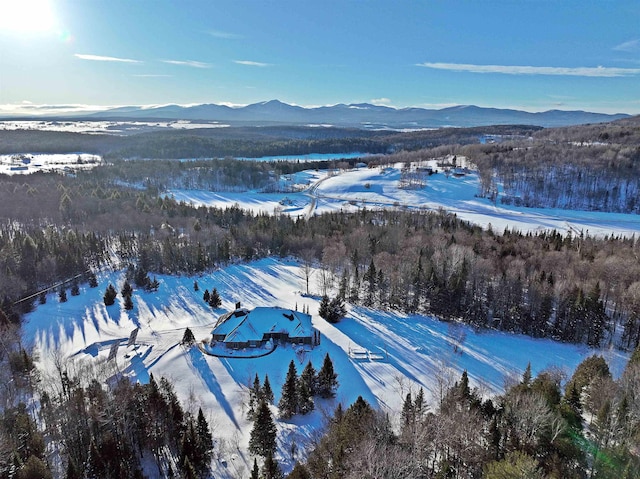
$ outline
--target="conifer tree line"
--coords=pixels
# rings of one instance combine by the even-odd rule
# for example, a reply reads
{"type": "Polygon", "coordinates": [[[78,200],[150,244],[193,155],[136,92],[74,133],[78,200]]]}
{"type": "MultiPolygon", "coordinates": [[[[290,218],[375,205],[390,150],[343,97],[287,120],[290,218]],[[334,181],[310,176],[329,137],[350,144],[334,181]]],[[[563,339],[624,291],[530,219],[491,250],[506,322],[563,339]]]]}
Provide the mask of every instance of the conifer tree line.
{"type": "Polygon", "coordinates": [[[509,384],[500,396],[484,400],[472,385],[465,370],[459,380],[444,389],[433,408],[426,404],[423,389],[408,391],[401,411],[394,411],[399,421],[393,421],[390,415],[377,410],[360,397],[347,410],[338,405],[323,437],[316,442],[304,463],[298,464],[287,478],[348,478],[377,477],[433,479],[446,477],[456,479],[540,479],[567,478],[633,479],[640,476],[640,461],[636,449],[640,439],[640,350],[636,350],[621,377],[614,381],[604,358],[595,356],[584,359],[567,384],[559,369],[549,368],[534,376],[529,366],[520,379],[509,384]]]}

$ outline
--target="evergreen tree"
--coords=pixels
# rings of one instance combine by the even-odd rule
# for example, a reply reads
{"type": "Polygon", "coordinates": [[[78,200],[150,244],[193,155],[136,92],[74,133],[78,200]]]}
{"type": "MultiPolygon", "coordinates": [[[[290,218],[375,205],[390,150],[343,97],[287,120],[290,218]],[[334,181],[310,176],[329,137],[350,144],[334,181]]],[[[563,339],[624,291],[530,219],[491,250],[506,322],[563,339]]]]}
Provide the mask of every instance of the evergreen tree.
{"type": "Polygon", "coordinates": [[[346,269],[344,270],[341,277],[339,288],[338,296],[344,300],[345,300],[347,295],[348,289],[348,284],[349,280],[346,269]]]}
{"type": "Polygon", "coordinates": [[[134,282],[139,288],[143,288],[148,289],[151,282],[147,271],[144,267],[139,265],[135,270],[134,277],[134,282]]]}
{"type": "Polygon", "coordinates": [[[66,290],[63,286],[61,286],[58,293],[59,301],[59,302],[63,303],[67,301],[67,297],[66,290]]]}
{"type": "Polygon", "coordinates": [[[215,309],[220,307],[221,305],[221,299],[217,290],[218,289],[214,287],[210,295],[209,301],[208,302],[211,307],[215,309]]]}
{"type": "Polygon", "coordinates": [[[330,398],[335,397],[335,392],[338,386],[337,375],[334,370],[333,364],[328,353],[327,353],[324,359],[323,365],[318,373],[317,380],[318,389],[317,390],[318,395],[323,398],[330,398]]]}
{"type": "Polygon", "coordinates": [[[39,296],[39,303],[42,304],[46,304],[47,298],[46,292],[41,292],[39,296]]]}
{"type": "Polygon", "coordinates": [[[254,421],[257,408],[262,398],[262,390],[257,372],[254,378],[253,385],[249,389],[249,401],[247,414],[247,418],[254,421]]]}
{"type": "Polygon", "coordinates": [[[190,460],[188,456],[184,458],[182,465],[183,478],[186,479],[198,479],[198,475],[196,469],[190,460]]]}
{"type": "Polygon", "coordinates": [[[287,419],[291,417],[299,411],[298,384],[297,371],[293,360],[291,360],[289,366],[287,374],[282,389],[281,397],[278,406],[280,413],[280,417],[287,419]]]}
{"type": "Polygon", "coordinates": [[[411,393],[408,392],[403,403],[401,414],[402,425],[404,429],[412,424],[413,424],[414,418],[415,417],[414,412],[414,407],[411,393]]]}
{"type": "Polygon", "coordinates": [[[525,371],[522,378],[521,384],[527,388],[530,386],[531,382],[532,375],[531,370],[531,363],[529,362],[525,371]]]}
{"type": "Polygon", "coordinates": [[[265,378],[263,383],[262,392],[262,398],[270,404],[273,404],[274,398],[274,394],[271,387],[269,379],[267,374],[265,374],[265,378]]]}
{"type": "Polygon", "coordinates": [[[71,287],[70,292],[72,296],[77,296],[81,293],[80,292],[78,281],[77,279],[74,279],[71,287]]]}
{"type": "Polygon", "coordinates": [[[182,345],[186,345],[190,346],[194,344],[196,340],[194,335],[192,331],[187,327],[185,330],[181,343],[182,345]]]}
{"type": "Polygon", "coordinates": [[[316,371],[309,360],[303,371],[298,382],[298,387],[299,409],[302,414],[306,414],[310,412],[314,409],[314,404],[313,397],[316,393],[317,387],[317,380],[316,371]]]}
{"type": "Polygon", "coordinates": [[[147,291],[151,291],[153,292],[157,291],[159,287],[159,283],[156,277],[154,275],[153,279],[148,284],[146,288],[147,291]]]}
{"type": "Polygon", "coordinates": [[[250,436],[249,445],[249,450],[252,454],[266,457],[270,454],[274,453],[276,449],[276,437],[277,429],[268,405],[265,401],[261,400],[257,407],[254,423],[250,436]]]}
{"type": "Polygon", "coordinates": [[[198,456],[202,458],[202,469],[208,466],[211,457],[213,446],[213,438],[209,428],[209,426],[201,408],[199,408],[196,425],[197,441],[198,456]]]}
{"type": "Polygon", "coordinates": [[[326,319],[331,323],[336,323],[340,321],[345,316],[347,312],[345,307],[344,300],[338,296],[338,297],[333,298],[329,304],[329,313],[326,319]]]}
{"type": "Polygon", "coordinates": [[[125,281],[122,288],[121,293],[123,297],[129,296],[133,293],[133,289],[131,285],[128,280],[125,280],[125,281]]]}
{"type": "Polygon", "coordinates": [[[203,294],[203,301],[207,303],[209,303],[210,299],[210,294],[208,289],[205,289],[204,293],[203,294]]]}
{"type": "Polygon", "coordinates": [[[89,275],[88,279],[88,283],[91,288],[94,288],[98,286],[98,283],[97,278],[94,272],[90,272],[89,275]]]}
{"type": "Polygon", "coordinates": [[[253,467],[251,473],[250,479],[260,479],[260,473],[256,458],[254,458],[254,462],[253,467]]]}
{"type": "Polygon", "coordinates": [[[265,461],[262,468],[262,479],[282,479],[283,475],[281,470],[277,462],[274,458],[272,453],[269,453],[266,457],[265,461]]]}
{"type": "Polygon", "coordinates": [[[113,285],[109,284],[107,288],[103,297],[104,303],[107,306],[113,305],[115,303],[115,299],[117,295],[117,293],[113,285]]]}
{"type": "Polygon", "coordinates": [[[199,290],[199,286],[197,280],[195,280],[193,284],[193,290],[196,292],[200,291],[199,290]]]}
{"type": "Polygon", "coordinates": [[[323,295],[319,306],[318,315],[322,318],[326,320],[329,316],[329,299],[327,295],[323,295]]]}
{"type": "Polygon", "coordinates": [[[304,383],[312,396],[316,395],[317,391],[317,373],[310,360],[308,362],[300,376],[300,382],[304,383]]]}
{"type": "Polygon", "coordinates": [[[421,387],[418,392],[414,401],[414,412],[417,419],[421,419],[423,414],[425,413],[425,409],[424,392],[423,388],[421,387]]]}
{"type": "Polygon", "coordinates": [[[125,310],[131,310],[135,307],[134,306],[131,295],[125,295],[124,298],[124,306],[125,310]]]}

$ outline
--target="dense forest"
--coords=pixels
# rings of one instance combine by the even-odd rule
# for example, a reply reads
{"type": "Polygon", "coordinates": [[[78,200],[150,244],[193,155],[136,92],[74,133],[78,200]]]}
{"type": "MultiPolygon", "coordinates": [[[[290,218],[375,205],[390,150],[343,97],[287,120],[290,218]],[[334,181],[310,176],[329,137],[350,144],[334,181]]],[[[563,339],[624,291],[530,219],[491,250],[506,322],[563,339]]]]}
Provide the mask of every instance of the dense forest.
{"type": "Polygon", "coordinates": [[[31,130],[3,131],[0,137],[0,154],[25,153],[56,153],[83,152],[100,154],[110,160],[142,158],[166,159],[244,157],[256,157],[278,155],[300,155],[312,153],[385,153],[403,150],[411,150],[442,145],[478,143],[483,135],[496,135],[507,138],[529,136],[541,128],[524,126],[503,126],[468,128],[449,128],[404,132],[336,128],[282,127],[240,127],[148,132],[130,135],[66,133],[31,130]]]}
{"type": "MultiPolygon", "coordinates": [[[[495,231],[475,226],[443,211],[382,211],[336,212],[307,219],[249,213],[237,207],[224,209],[192,206],[161,194],[168,187],[220,189],[277,188],[275,178],[312,166],[302,163],[253,163],[224,158],[226,146],[238,156],[274,154],[298,144],[300,152],[348,144],[351,138],[309,139],[307,129],[296,129],[298,137],[281,139],[276,129],[264,139],[231,139],[203,134],[195,142],[188,132],[164,137],[130,135],[131,140],[105,135],[53,135],[48,152],[87,142],[81,149],[113,156],[107,164],[71,175],[0,176],[0,478],[61,477],[141,477],[140,456],[152,456],[160,471],[186,477],[205,476],[212,438],[203,413],[180,405],[166,379],[140,386],[121,381],[106,389],[94,372],[67,370],[61,363],[58,378],[39,378],[31,354],[20,342],[20,322],[48,290],[59,292],[60,301],[83,280],[94,286],[96,271],[128,268],[140,273],[197,273],[235,262],[273,255],[297,257],[314,292],[333,302],[418,314],[431,314],[451,323],[465,322],[479,329],[490,328],[594,346],[611,346],[635,352],[623,376],[615,381],[596,357],[568,381],[549,370],[507,386],[503,395],[487,401],[469,386],[466,376],[443,386],[439,404],[429,410],[418,391],[408,391],[399,426],[364,402],[339,406],[305,463],[297,466],[289,477],[356,477],[495,478],[511,477],[624,478],[639,477],[637,452],[640,420],[640,245],[637,238],[597,237],[582,233],[495,231]],[[165,150],[158,157],[171,158],[204,156],[212,159],[193,161],[123,159],[119,156],[154,156],[156,146],[165,150]],[[45,444],[65,452],[53,459],[46,455],[45,444]],[[140,401],[154,405],[141,417],[140,401]]],[[[591,127],[599,142],[585,143],[583,129],[542,130],[503,126],[491,134],[502,135],[494,144],[478,144],[481,130],[363,134],[365,151],[399,151],[370,161],[372,167],[387,161],[412,161],[462,153],[479,167],[483,194],[521,204],[637,212],[639,154],[636,122],[591,127]]],[[[42,151],[49,139],[47,132],[32,133],[44,143],[25,149],[34,136],[4,131],[0,143],[2,151],[42,151]]],[[[279,477],[276,460],[260,448],[265,464],[252,477],[279,477]]],[[[310,408],[309,401],[291,410],[310,408]]]]}
{"type": "Polygon", "coordinates": [[[526,140],[508,141],[493,144],[464,146],[456,151],[467,156],[478,168],[481,181],[479,195],[503,202],[530,207],[545,207],[640,214],[640,121],[637,117],[606,124],[541,130],[526,140]]]}

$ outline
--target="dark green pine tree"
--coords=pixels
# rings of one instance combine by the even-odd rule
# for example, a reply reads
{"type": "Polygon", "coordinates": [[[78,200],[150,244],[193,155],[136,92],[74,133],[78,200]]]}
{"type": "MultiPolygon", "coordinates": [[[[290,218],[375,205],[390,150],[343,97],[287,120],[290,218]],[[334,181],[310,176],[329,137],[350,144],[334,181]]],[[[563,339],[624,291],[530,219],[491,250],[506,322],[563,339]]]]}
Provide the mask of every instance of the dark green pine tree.
{"type": "Polygon", "coordinates": [[[260,473],[256,458],[254,458],[254,462],[253,467],[251,473],[250,479],[260,479],[260,473]]]}
{"type": "Polygon", "coordinates": [[[272,390],[268,376],[268,374],[265,374],[265,377],[262,388],[262,398],[270,404],[273,404],[274,398],[274,394],[272,390]]]}
{"type": "Polygon", "coordinates": [[[331,398],[335,397],[336,390],[338,386],[337,375],[334,370],[333,364],[328,353],[327,353],[324,359],[323,365],[318,374],[318,378],[317,382],[318,386],[317,393],[321,398],[331,398]]]}
{"type": "Polygon", "coordinates": [[[88,278],[88,283],[91,288],[94,288],[98,286],[98,282],[95,273],[91,272],[90,271],[88,278]]]}
{"type": "Polygon", "coordinates": [[[79,284],[77,279],[74,279],[74,280],[71,287],[70,292],[72,296],[78,296],[80,293],[79,284]]]}
{"type": "Polygon", "coordinates": [[[532,374],[531,367],[531,363],[529,362],[525,371],[523,374],[521,384],[528,389],[531,384],[532,374]]]}
{"type": "Polygon", "coordinates": [[[183,476],[181,476],[185,479],[198,479],[198,475],[196,469],[190,460],[189,457],[185,457],[182,464],[182,468],[183,476]]]}
{"type": "Polygon", "coordinates": [[[338,296],[344,300],[346,299],[348,288],[349,279],[346,270],[344,270],[341,277],[339,288],[338,296]]]}
{"type": "Polygon", "coordinates": [[[329,316],[329,299],[327,295],[323,295],[320,303],[319,308],[318,315],[322,318],[326,320],[328,320],[329,316]]]}
{"type": "Polygon", "coordinates": [[[408,427],[413,423],[415,416],[414,406],[411,393],[409,392],[406,396],[402,406],[401,417],[403,429],[408,427]]]}
{"type": "Polygon", "coordinates": [[[312,392],[307,383],[298,380],[298,390],[297,394],[298,398],[298,409],[301,414],[306,414],[312,411],[315,406],[312,392]]]}
{"type": "Polygon", "coordinates": [[[218,289],[214,287],[210,295],[209,301],[208,301],[210,306],[215,309],[220,307],[221,305],[221,299],[217,290],[218,289]]]}
{"type": "Polygon", "coordinates": [[[273,454],[268,454],[263,465],[262,470],[262,479],[281,479],[284,477],[282,472],[277,461],[274,459],[273,454]]]}
{"type": "Polygon", "coordinates": [[[210,294],[208,289],[205,289],[204,293],[203,294],[203,301],[207,303],[209,303],[210,299],[210,294]]]}
{"type": "Polygon", "coordinates": [[[133,293],[133,289],[131,285],[128,280],[126,280],[122,288],[121,293],[123,297],[129,296],[133,293]]]}
{"type": "Polygon", "coordinates": [[[332,299],[329,304],[329,311],[327,319],[330,323],[337,323],[346,315],[347,311],[343,300],[339,296],[332,299]]]}
{"type": "Polygon", "coordinates": [[[422,387],[421,387],[418,392],[414,401],[413,407],[414,409],[414,413],[417,419],[421,419],[423,414],[425,410],[424,391],[422,387]]]}
{"type": "Polygon", "coordinates": [[[183,345],[193,345],[195,342],[195,337],[192,331],[187,327],[185,330],[181,343],[183,345]]]}
{"type": "Polygon", "coordinates": [[[248,420],[254,420],[257,409],[258,406],[262,397],[262,390],[257,372],[254,378],[253,385],[249,389],[249,396],[247,416],[248,420]]]}
{"type": "Polygon", "coordinates": [[[281,397],[278,406],[281,418],[288,419],[298,412],[299,407],[297,371],[293,360],[291,360],[289,366],[287,374],[282,389],[281,397]]]}
{"type": "Polygon", "coordinates": [[[66,290],[64,287],[60,287],[58,294],[59,298],[59,302],[63,303],[67,301],[67,297],[66,290]]]}
{"type": "Polygon", "coordinates": [[[208,467],[211,458],[213,447],[213,438],[209,428],[209,426],[201,408],[199,408],[197,419],[196,428],[197,442],[198,456],[202,458],[202,469],[208,467]]]}
{"type": "Polygon", "coordinates": [[[270,454],[274,453],[276,449],[276,439],[277,429],[268,405],[265,400],[261,400],[258,405],[256,412],[254,423],[250,436],[249,445],[249,450],[252,454],[266,457],[270,454]]]}
{"type": "Polygon", "coordinates": [[[298,382],[298,389],[299,409],[302,414],[306,414],[312,411],[315,406],[313,398],[317,389],[317,380],[316,371],[309,360],[302,373],[298,382]]]}
{"type": "Polygon", "coordinates": [[[308,362],[300,376],[300,382],[305,383],[312,396],[316,395],[317,389],[317,373],[310,360],[308,362]]]}
{"type": "Polygon", "coordinates": [[[193,288],[195,292],[198,292],[199,290],[199,286],[197,280],[195,280],[193,284],[193,288]]]}
{"type": "Polygon", "coordinates": [[[103,297],[104,303],[107,306],[113,305],[115,303],[115,299],[117,295],[117,293],[113,285],[109,284],[106,289],[105,293],[103,297]]]}
{"type": "Polygon", "coordinates": [[[133,301],[132,300],[131,295],[125,295],[124,298],[124,306],[125,310],[132,310],[134,307],[133,301]]]}

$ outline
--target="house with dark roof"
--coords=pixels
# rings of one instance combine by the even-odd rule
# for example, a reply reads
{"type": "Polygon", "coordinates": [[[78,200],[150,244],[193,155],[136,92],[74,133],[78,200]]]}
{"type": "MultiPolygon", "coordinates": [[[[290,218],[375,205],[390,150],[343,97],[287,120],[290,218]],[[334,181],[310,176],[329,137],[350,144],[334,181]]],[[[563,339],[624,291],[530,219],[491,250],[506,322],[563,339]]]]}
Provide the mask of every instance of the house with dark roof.
{"type": "Polygon", "coordinates": [[[263,346],[270,341],[276,344],[280,343],[301,344],[313,346],[319,344],[319,332],[313,328],[310,315],[297,311],[276,307],[257,307],[252,310],[241,308],[226,313],[220,316],[211,334],[211,346],[220,343],[231,349],[239,349],[251,347],[255,348],[263,346]]]}

